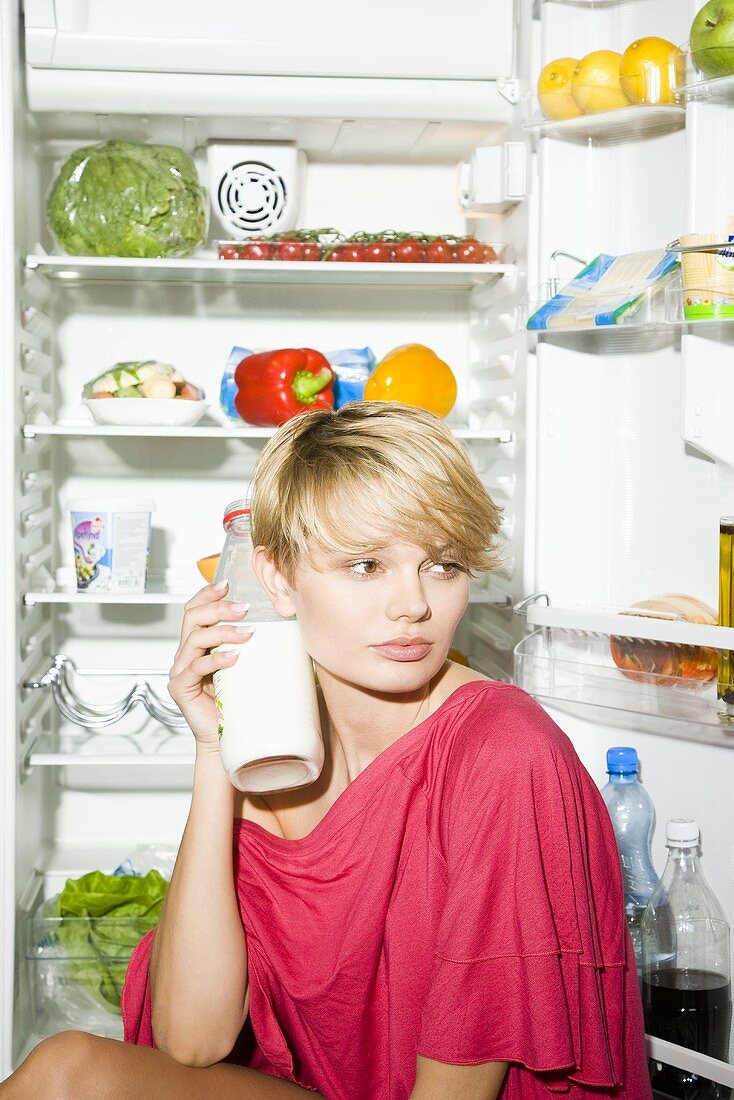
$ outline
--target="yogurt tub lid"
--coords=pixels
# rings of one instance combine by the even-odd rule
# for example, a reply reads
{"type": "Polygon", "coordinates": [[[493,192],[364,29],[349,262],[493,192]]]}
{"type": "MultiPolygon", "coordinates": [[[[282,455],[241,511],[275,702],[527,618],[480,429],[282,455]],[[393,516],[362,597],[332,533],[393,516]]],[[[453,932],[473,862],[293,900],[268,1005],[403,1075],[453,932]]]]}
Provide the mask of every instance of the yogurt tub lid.
{"type": "Polygon", "coordinates": [[[140,512],[151,512],[155,510],[155,504],[154,500],[135,498],[106,498],[101,496],[92,498],[73,498],[67,501],[67,508],[73,512],[85,512],[106,513],[117,512],[121,513],[140,512]]]}

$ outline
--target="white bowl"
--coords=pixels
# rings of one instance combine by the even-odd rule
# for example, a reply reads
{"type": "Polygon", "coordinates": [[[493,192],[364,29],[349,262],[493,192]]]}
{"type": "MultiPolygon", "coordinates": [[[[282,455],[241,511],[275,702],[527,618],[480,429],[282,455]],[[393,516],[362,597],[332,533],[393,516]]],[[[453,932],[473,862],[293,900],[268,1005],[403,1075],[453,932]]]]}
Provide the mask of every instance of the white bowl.
{"type": "Polygon", "coordinates": [[[83,403],[90,411],[94,419],[98,424],[110,426],[162,426],[167,427],[192,426],[198,422],[210,404],[204,400],[195,401],[179,398],[113,398],[84,399],[83,403]]]}

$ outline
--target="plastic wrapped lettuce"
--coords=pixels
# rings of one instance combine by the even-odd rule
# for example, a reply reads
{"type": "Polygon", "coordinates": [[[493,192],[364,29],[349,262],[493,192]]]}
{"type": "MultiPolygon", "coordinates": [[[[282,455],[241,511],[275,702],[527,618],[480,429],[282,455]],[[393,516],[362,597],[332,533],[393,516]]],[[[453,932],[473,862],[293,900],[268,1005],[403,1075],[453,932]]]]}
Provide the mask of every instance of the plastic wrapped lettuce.
{"type": "Polygon", "coordinates": [[[168,886],[166,879],[155,868],[143,876],[109,875],[98,870],[68,881],[60,894],[46,902],[35,923],[36,934],[43,937],[36,945],[36,959],[63,959],[63,981],[57,968],[56,998],[74,999],[70,985],[79,991],[75,998],[93,1002],[112,1013],[119,1013],[122,988],[130,957],[137,943],[158,922],[168,886]]]}
{"type": "Polygon", "coordinates": [[[141,258],[186,257],[205,241],[207,229],[208,205],[206,191],[199,183],[194,162],[182,149],[173,146],[140,144],[123,141],[108,141],[102,144],[77,149],[63,165],[53,185],[47,204],[49,224],[61,247],[71,255],[115,256],[141,258]]]}

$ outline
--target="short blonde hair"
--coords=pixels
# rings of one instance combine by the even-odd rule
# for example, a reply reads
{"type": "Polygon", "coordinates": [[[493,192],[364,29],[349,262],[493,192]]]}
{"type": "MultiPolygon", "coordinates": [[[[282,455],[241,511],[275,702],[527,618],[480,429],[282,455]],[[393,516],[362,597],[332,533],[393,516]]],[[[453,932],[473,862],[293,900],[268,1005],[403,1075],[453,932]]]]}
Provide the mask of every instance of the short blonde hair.
{"type": "Polygon", "coordinates": [[[496,544],[502,514],[480,480],[466,452],[443,421],[427,410],[394,402],[353,401],[336,410],[327,409],[305,412],[285,422],[263,448],[254,468],[251,506],[253,545],[263,545],[268,556],[292,586],[299,563],[309,558],[314,545],[325,553],[361,554],[375,545],[364,538],[380,533],[423,547],[429,555],[438,549],[464,565],[471,575],[497,567],[496,544]]]}

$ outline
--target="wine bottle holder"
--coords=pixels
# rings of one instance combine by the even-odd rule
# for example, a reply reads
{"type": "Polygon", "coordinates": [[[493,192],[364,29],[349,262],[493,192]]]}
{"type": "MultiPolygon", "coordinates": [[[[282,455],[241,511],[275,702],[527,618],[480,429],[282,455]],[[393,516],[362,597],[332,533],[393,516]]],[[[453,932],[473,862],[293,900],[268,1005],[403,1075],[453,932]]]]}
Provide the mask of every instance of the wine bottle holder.
{"type": "Polygon", "coordinates": [[[79,670],[71,658],[63,654],[55,655],[53,664],[39,679],[26,681],[23,686],[29,690],[49,690],[60,713],[68,721],[88,729],[104,729],[117,723],[135,707],[141,704],[153,719],[168,728],[177,729],[185,726],[186,722],[178,707],[165,701],[151,686],[147,679],[139,677],[123,697],[108,703],[86,701],[76,686],[75,680],[96,675],[129,677],[138,674],[129,670],[109,669],[92,672],[79,670]]]}

